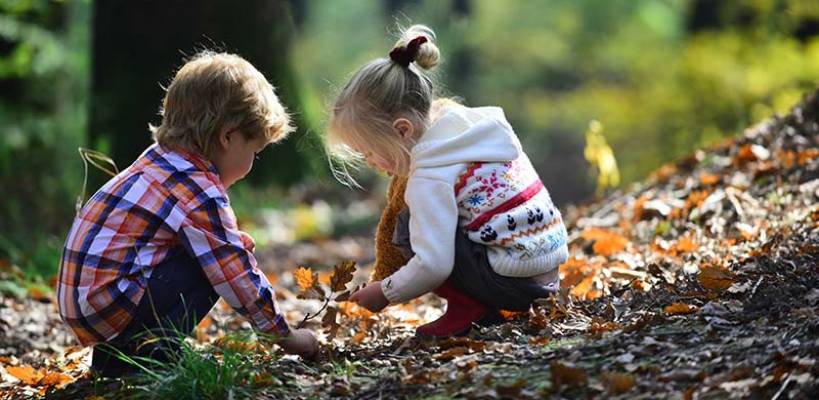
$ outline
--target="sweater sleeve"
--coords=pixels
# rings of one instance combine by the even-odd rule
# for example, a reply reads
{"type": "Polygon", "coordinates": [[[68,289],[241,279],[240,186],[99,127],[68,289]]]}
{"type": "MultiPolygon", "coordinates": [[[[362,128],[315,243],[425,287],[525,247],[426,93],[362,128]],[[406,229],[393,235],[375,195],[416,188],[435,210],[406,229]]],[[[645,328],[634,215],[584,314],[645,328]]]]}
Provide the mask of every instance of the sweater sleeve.
{"type": "Polygon", "coordinates": [[[454,194],[452,183],[441,179],[413,176],[409,180],[405,197],[410,213],[409,229],[411,246],[415,254],[406,265],[381,282],[382,291],[390,303],[401,303],[422,295],[435,289],[447,279],[453,268],[455,255],[454,248],[458,217],[457,203],[454,194]]]}

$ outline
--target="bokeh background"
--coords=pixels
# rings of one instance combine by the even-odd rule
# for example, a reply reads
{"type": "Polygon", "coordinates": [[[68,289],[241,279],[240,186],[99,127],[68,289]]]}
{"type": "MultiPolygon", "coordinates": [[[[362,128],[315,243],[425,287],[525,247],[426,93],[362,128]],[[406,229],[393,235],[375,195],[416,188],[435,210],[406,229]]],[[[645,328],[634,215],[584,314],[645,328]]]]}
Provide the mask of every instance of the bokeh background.
{"type": "Polygon", "coordinates": [[[87,198],[108,176],[92,166],[86,173],[78,147],[102,151],[124,168],[151,142],[147,125],[160,123],[158,111],[163,89],[185,57],[205,48],[239,53],[259,68],[278,89],[280,97],[294,116],[299,131],[284,143],[265,151],[250,177],[232,189],[231,199],[243,225],[263,246],[279,246],[307,240],[372,233],[386,179],[362,171],[363,190],[352,191],[333,180],[321,142],[327,107],[337,87],[362,63],[386,55],[394,42],[398,24],[426,23],[436,31],[444,62],[437,71],[443,95],[460,97],[467,105],[497,105],[503,107],[559,206],[585,201],[602,192],[595,174],[602,174],[624,185],[643,179],[650,171],[697,148],[717,142],[790,107],[815,86],[819,77],[819,2],[812,0],[405,0],[163,0],[0,0],[0,259],[0,265],[20,271],[31,285],[45,285],[56,271],[64,238],[73,217],[78,196],[87,198]],[[585,155],[606,154],[589,161],[585,155]]]}

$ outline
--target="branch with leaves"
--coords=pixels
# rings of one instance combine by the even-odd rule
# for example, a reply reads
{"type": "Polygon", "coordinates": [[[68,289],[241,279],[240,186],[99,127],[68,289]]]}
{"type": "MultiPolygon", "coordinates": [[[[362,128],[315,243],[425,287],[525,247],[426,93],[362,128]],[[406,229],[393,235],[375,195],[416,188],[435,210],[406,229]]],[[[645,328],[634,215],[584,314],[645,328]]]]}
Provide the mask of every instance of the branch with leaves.
{"type": "Polygon", "coordinates": [[[322,307],[315,313],[308,313],[298,325],[301,329],[307,322],[325,312],[321,325],[328,330],[328,335],[331,339],[335,337],[340,326],[337,321],[338,309],[335,303],[349,300],[350,292],[345,286],[353,279],[353,275],[356,270],[356,263],[352,261],[344,261],[334,267],[330,280],[329,287],[321,284],[318,278],[318,273],[313,272],[309,267],[299,267],[293,274],[300,291],[297,297],[301,299],[324,300],[322,307]],[[331,301],[335,304],[330,305],[331,301]]]}

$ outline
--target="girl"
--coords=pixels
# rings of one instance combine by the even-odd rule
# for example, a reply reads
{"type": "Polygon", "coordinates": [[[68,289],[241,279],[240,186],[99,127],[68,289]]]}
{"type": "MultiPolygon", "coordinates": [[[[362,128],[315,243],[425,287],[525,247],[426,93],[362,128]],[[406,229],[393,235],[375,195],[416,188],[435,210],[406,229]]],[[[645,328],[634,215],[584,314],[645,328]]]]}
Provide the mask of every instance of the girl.
{"type": "Polygon", "coordinates": [[[447,310],[442,317],[417,329],[419,335],[438,337],[466,334],[474,323],[487,324],[499,319],[498,309],[527,310],[535,299],[554,293],[559,285],[558,266],[567,260],[566,231],[559,212],[552,202],[500,107],[469,108],[447,99],[435,99],[435,84],[426,72],[438,64],[439,50],[433,42],[435,35],[427,26],[415,25],[406,30],[387,58],[373,60],[356,72],[340,94],[332,112],[327,142],[334,153],[340,156],[363,158],[372,167],[397,177],[408,177],[405,198],[408,208],[398,215],[393,241],[411,257],[403,267],[385,279],[371,283],[349,298],[375,313],[388,305],[407,301],[431,291],[447,300],[447,310]]]}

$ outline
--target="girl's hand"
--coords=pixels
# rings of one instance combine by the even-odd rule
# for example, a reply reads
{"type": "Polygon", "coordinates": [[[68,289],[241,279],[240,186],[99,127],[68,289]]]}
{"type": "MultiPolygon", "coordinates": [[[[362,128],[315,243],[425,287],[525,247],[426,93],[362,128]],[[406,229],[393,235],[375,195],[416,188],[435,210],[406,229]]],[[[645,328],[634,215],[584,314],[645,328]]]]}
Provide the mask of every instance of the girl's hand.
{"type": "Polygon", "coordinates": [[[249,234],[243,231],[239,231],[240,238],[243,244],[244,248],[250,252],[255,252],[255,245],[256,247],[255,241],[249,234]]]}
{"type": "Polygon", "coordinates": [[[376,281],[368,284],[362,289],[353,293],[349,299],[349,301],[354,302],[372,312],[378,312],[384,309],[389,303],[388,299],[385,297],[381,288],[380,281],[376,281]]]}
{"type": "Polygon", "coordinates": [[[314,334],[309,329],[293,329],[288,336],[283,339],[279,344],[286,353],[298,355],[306,359],[311,359],[315,358],[319,351],[319,346],[314,334]]]}

